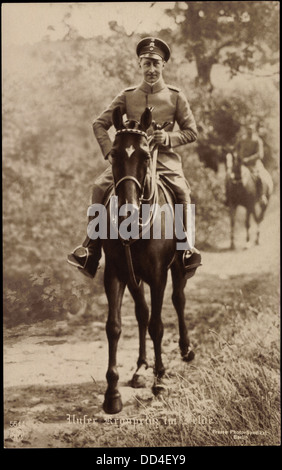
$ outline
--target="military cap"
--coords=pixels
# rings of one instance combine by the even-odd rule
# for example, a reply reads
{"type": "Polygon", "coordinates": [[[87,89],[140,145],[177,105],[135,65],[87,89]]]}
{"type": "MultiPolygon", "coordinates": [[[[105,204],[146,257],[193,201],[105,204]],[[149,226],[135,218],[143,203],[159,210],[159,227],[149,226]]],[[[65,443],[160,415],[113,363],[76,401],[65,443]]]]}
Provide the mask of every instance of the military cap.
{"type": "Polygon", "coordinates": [[[136,48],[136,52],[139,58],[145,57],[148,58],[159,58],[160,57],[167,62],[169,60],[171,52],[169,46],[162,40],[158,38],[146,37],[139,41],[136,48]]]}

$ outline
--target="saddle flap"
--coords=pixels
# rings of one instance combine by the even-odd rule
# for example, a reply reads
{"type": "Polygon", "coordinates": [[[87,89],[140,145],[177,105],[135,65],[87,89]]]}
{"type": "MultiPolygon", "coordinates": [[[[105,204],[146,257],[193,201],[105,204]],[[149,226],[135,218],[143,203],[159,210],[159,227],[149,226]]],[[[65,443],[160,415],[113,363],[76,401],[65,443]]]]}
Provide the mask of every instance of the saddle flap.
{"type": "Polygon", "coordinates": [[[171,200],[170,199],[169,194],[173,200],[174,205],[175,204],[177,200],[174,192],[170,186],[168,182],[166,182],[166,179],[164,175],[158,175],[157,183],[158,185],[162,190],[164,194],[165,199],[167,203],[171,200]]]}

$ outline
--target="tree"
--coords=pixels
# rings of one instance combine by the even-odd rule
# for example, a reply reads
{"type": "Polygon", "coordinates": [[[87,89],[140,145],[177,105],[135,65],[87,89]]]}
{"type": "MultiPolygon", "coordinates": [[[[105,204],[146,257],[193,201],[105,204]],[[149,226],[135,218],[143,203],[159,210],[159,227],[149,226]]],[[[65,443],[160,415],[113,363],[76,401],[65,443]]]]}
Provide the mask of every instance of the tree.
{"type": "Polygon", "coordinates": [[[215,64],[222,64],[228,66],[232,76],[244,70],[253,70],[266,64],[274,65],[278,62],[279,40],[279,1],[188,1],[186,2],[176,2],[174,9],[166,10],[168,14],[174,18],[179,27],[174,35],[176,43],[184,45],[186,53],[186,58],[190,61],[195,61],[197,69],[197,84],[212,90],[211,74],[212,68],[215,64]]]}

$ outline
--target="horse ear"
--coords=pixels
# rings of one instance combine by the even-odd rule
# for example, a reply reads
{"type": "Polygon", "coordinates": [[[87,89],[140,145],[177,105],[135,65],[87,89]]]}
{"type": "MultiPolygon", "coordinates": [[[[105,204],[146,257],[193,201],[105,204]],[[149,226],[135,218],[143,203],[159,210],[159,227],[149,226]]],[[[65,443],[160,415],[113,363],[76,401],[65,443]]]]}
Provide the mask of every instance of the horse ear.
{"type": "Polygon", "coordinates": [[[115,126],[116,130],[120,130],[120,129],[124,128],[123,120],[121,111],[120,107],[115,107],[112,114],[113,125],[115,126]]]}
{"type": "Polygon", "coordinates": [[[142,115],[140,120],[140,124],[141,130],[146,131],[150,126],[152,122],[152,108],[146,107],[146,108],[142,115]]]}

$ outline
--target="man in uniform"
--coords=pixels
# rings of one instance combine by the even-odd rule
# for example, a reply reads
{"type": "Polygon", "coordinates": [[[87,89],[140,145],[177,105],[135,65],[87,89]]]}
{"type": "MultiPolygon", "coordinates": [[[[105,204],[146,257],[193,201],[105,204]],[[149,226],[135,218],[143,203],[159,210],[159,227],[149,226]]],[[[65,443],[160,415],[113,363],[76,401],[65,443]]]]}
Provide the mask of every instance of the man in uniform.
{"type": "MultiPolygon", "coordinates": [[[[197,130],[194,118],[188,102],[184,94],[177,88],[165,84],[163,77],[163,70],[170,57],[170,48],[162,39],[148,37],[141,40],[138,44],[136,50],[143,79],[142,83],[138,86],[125,89],[116,97],[108,107],[93,123],[93,130],[105,159],[109,158],[112,147],[112,143],[107,132],[112,125],[112,112],[115,107],[120,107],[122,114],[126,114],[128,120],[138,121],[146,107],[153,108],[152,114],[154,122],[159,124],[170,123],[165,129],[155,129],[151,126],[147,131],[148,136],[153,134],[153,143],[158,145],[157,171],[159,175],[163,175],[175,194],[178,204],[183,204],[183,222],[185,231],[187,232],[187,206],[190,202],[190,189],[182,169],[181,158],[175,151],[175,147],[194,142],[197,137],[197,130]],[[173,130],[175,122],[179,125],[179,130],[173,130]]],[[[92,240],[88,236],[81,246],[74,250],[72,254],[68,255],[68,262],[78,268],[86,275],[94,278],[101,255],[101,239],[92,240]]],[[[113,182],[111,167],[110,165],[94,183],[92,198],[92,203],[103,203],[105,192],[113,182]]],[[[183,261],[185,270],[191,272],[201,265],[201,256],[196,247],[183,252],[183,261]]]]}
{"type": "Polygon", "coordinates": [[[255,134],[253,125],[248,125],[246,129],[246,133],[242,140],[241,139],[237,145],[237,150],[238,156],[243,164],[248,167],[252,174],[256,182],[257,194],[259,198],[261,206],[264,207],[267,205],[268,201],[266,196],[263,192],[263,185],[262,178],[261,174],[264,168],[262,161],[264,156],[264,152],[263,143],[260,137],[255,134]]]}

